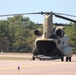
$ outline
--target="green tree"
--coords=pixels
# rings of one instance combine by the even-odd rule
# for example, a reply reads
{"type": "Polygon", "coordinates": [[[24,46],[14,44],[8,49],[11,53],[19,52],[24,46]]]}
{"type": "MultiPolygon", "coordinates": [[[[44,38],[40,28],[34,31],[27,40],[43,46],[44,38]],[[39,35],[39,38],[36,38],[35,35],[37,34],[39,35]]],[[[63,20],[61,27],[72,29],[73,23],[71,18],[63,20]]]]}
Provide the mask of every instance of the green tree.
{"type": "Polygon", "coordinates": [[[73,48],[73,51],[76,51],[76,23],[72,23],[74,24],[70,23],[70,26],[67,26],[65,30],[66,34],[68,35],[70,39],[70,43],[73,48]]]}
{"type": "Polygon", "coordinates": [[[9,41],[7,40],[8,38],[7,39],[8,33],[8,22],[4,20],[1,20],[0,23],[0,51],[7,51],[8,49],[9,41]]]}
{"type": "Polygon", "coordinates": [[[34,42],[36,37],[35,37],[33,33],[35,29],[39,28],[43,28],[42,27],[41,25],[38,25],[31,21],[30,20],[28,17],[24,17],[20,15],[15,15],[17,16],[7,18],[6,20],[0,20],[0,50],[3,51],[7,51],[12,52],[13,51],[18,52],[22,51],[23,52],[32,52],[34,42]]]}

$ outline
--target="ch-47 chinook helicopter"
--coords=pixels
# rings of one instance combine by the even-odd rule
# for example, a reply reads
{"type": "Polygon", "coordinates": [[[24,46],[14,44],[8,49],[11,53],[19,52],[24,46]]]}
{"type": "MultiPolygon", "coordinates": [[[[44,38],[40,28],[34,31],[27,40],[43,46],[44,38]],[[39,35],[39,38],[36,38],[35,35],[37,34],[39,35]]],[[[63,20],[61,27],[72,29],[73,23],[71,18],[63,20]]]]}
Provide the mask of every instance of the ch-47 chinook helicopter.
{"type": "MultiPolygon", "coordinates": [[[[37,39],[35,41],[35,47],[33,51],[33,55],[32,58],[34,61],[36,57],[37,58],[41,60],[46,60],[57,59],[61,59],[61,61],[64,61],[64,55],[66,57],[66,61],[70,61],[71,63],[72,51],[72,47],[70,45],[69,37],[66,35],[65,34],[64,30],[61,28],[53,28],[53,16],[63,19],[73,22],[76,22],[75,20],[62,16],[63,15],[71,16],[76,17],[76,16],[72,15],[64,14],[60,13],[48,12],[39,12],[35,13],[26,13],[18,14],[14,14],[0,15],[0,17],[6,16],[21,15],[37,14],[45,15],[44,16],[44,20],[43,29],[43,33],[41,34],[42,33],[38,30],[35,30],[34,33],[37,37],[37,39]]],[[[61,24],[57,24],[55,25],[59,25],[61,24]]]]}
{"type": "Polygon", "coordinates": [[[40,30],[35,30],[34,33],[37,37],[37,39],[35,41],[35,47],[33,51],[33,55],[32,59],[35,60],[35,58],[37,58],[41,60],[45,60],[56,59],[61,59],[61,61],[64,61],[64,56],[66,56],[66,61],[70,61],[71,63],[72,51],[72,46],[71,48],[69,38],[67,35],[66,36],[64,31],[61,27],[59,28],[53,28],[53,15],[59,18],[74,22],[76,22],[75,20],[62,16],[58,13],[48,12],[40,12],[42,13],[37,13],[35,14],[40,14],[44,15],[44,19],[43,30],[43,34],[41,34],[40,30]]]}

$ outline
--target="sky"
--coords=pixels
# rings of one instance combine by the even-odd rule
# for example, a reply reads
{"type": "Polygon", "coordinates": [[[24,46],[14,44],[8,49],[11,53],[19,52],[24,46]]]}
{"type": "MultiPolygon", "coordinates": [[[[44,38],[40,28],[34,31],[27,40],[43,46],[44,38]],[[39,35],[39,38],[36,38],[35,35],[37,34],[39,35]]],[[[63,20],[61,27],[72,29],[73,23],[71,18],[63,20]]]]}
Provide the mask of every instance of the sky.
{"type": "MultiPolygon", "coordinates": [[[[76,4],[76,0],[0,0],[0,15],[6,14],[10,14],[25,13],[40,12],[42,11],[47,12],[51,12],[51,11],[59,13],[63,13],[67,14],[76,15],[76,8],[75,10],[76,4]]],[[[44,18],[43,17],[42,15],[27,15],[25,16],[31,18],[29,19],[36,23],[42,23],[44,18]]],[[[70,21],[64,21],[66,20],[59,19],[55,17],[54,16],[53,22],[63,23],[67,23],[70,21]]],[[[0,17],[0,19],[4,19],[6,17],[0,17]]],[[[72,19],[76,19],[76,17],[74,18],[72,19]]]]}

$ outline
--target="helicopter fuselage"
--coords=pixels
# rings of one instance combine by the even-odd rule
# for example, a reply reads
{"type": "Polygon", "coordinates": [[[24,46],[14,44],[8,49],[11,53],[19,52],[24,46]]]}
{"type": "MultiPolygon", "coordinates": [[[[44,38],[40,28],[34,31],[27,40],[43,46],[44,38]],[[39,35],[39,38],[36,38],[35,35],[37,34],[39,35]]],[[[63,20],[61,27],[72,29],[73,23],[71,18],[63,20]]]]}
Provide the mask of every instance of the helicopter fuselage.
{"type": "Polygon", "coordinates": [[[44,19],[43,30],[43,34],[41,35],[37,35],[37,39],[35,41],[35,47],[33,51],[33,60],[35,58],[47,60],[48,59],[61,59],[63,62],[63,57],[66,56],[67,57],[66,60],[67,62],[68,60],[71,61],[72,52],[72,48],[69,44],[69,40],[68,36],[64,35],[64,31],[62,29],[54,30],[53,27],[52,19],[52,15],[44,15],[44,19]]]}

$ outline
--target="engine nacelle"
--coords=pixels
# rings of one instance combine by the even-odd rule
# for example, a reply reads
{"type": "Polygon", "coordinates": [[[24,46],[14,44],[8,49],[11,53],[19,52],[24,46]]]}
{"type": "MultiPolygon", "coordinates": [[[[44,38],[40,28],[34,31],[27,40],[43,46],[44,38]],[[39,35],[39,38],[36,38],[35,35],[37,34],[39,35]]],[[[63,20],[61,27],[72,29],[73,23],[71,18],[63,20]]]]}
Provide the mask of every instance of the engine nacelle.
{"type": "Polygon", "coordinates": [[[42,35],[41,31],[39,30],[35,30],[34,33],[37,37],[38,36],[42,35]]]}
{"type": "Polygon", "coordinates": [[[63,37],[65,33],[62,29],[57,29],[56,31],[56,35],[59,37],[63,37]]]}

